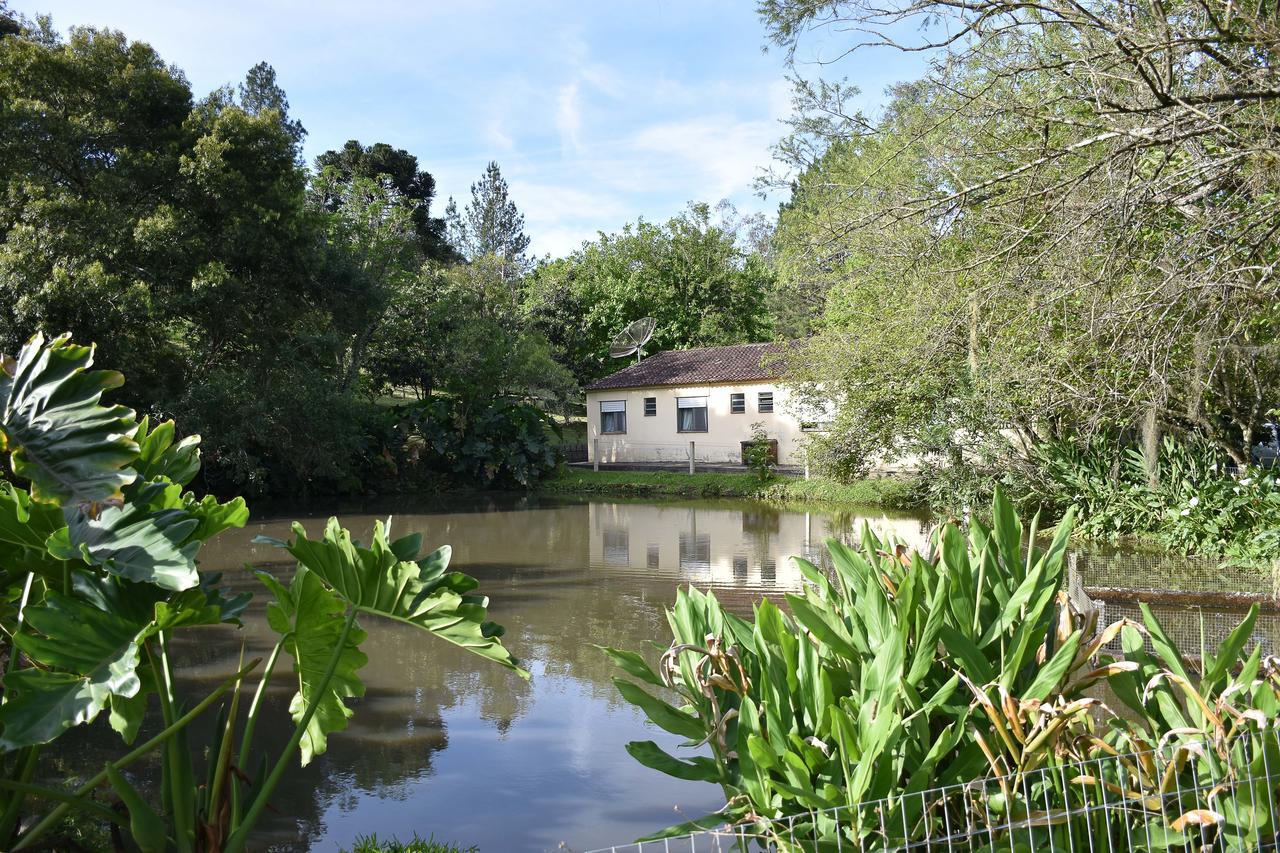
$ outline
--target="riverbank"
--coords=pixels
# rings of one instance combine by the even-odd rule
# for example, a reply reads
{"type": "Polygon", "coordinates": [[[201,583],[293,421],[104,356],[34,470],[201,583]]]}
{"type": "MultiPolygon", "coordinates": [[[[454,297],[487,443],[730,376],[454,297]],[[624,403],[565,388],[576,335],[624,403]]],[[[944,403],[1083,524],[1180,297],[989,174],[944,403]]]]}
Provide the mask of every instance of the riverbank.
{"type": "Polygon", "coordinates": [[[633,497],[736,497],[775,501],[828,503],[903,510],[920,508],[920,503],[911,480],[899,476],[861,480],[846,484],[823,478],[776,477],[763,482],[751,474],[612,471],[562,470],[538,484],[537,491],[549,494],[611,495],[633,497]]]}

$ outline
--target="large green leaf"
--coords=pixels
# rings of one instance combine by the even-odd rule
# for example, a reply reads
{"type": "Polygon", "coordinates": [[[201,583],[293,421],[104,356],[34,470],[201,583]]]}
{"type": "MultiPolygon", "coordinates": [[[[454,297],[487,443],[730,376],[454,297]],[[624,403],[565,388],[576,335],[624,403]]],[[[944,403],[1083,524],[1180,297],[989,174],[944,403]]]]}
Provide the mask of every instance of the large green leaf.
{"type": "Polygon", "coordinates": [[[119,372],[86,370],[92,363],[93,347],[74,345],[66,334],[46,344],[39,333],[24,346],[15,361],[5,361],[0,372],[0,449],[10,452],[14,473],[31,481],[33,497],[38,501],[68,504],[96,503],[120,498],[121,489],[137,476],[128,466],[138,456],[138,446],[131,436],[135,430],[134,413],[124,406],[104,407],[99,403],[102,393],[123,383],[119,372]]]}
{"type": "Polygon", "coordinates": [[[188,436],[175,444],[176,426],[172,420],[159,423],[153,430],[149,428],[149,419],[145,417],[140,421],[134,436],[139,448],[138,457],[132,464],[140,479],[147,481],[164,479],[184,487],[200,470],[199,436],[188,436]]]}
{"type": "Polygon", "coordinates": [[[33,501],[28,493],[9,483],[0,483],[0,566],[9,571],[35,572],[49,578],[61,576],[61,564],[46,551],[45,543],[48,537],[65,526],[63,512],[56,506],[33,501]]]}
{"type": "Polygon", "coordinates": [[[81,559],[108,572],[134,581],[152,583],[169,590],[185,590],[199,584],[195,558],[200,543],[189,538],[201,522],[183,508],[153,510],[149,505],[156,495],[165,491],[165,484],[161,482],[130,490],[129,500],[122,506],[110,506],[100,509],[96,516],[82,507],[65,509],[69,526],[48,540],[49,550],[61,559],[81,559]]]}
{"type": "Polygon", "coordinates": [[[307,765],[313,757],[326,752],[328,735],[346,728],[347,720],[353,713],[345,704],[345,698],[362,696],[365,689],[357,671],[367,663],[367,656],[358,649],[366,634],[356,626],[348,633],[331,678],[326,681],[325,676],[343,633],[348,604],[304,565],[299,569],[288,589],[267,573],[259,572],[258,576],[274,594],[275,600],[268,605],[268,621],[273,630],[285,637],[285,648],[293,658],[298,688],[290,704],[290,713],[295,722],[300,722],[310,706],[317,706],[299,743],[302,766],[307,765]]]}
{"type": "Polygon", "coordinates": [[[139,663],[141,636],[149,620],[130,619],[117,612],[107,612],[82,599],[51,592],[41,604],[25,610],[25,624],[30,630],[16,636],[15,643],[37,666],[15,670],[4,677],[6,701],[0,708],[0,749],[10,749],[50,742],[72,726],[93,721],[115,695],[126,698],[136,696],[141,686],[136,670],[139,663]]]}
{"type": "Polygon", "coordinates": [[[335,518],[330,518],[321,540],[311,540],[298,522],[293,525],[294,539],[291,543],[265,538],[255,540],[283,547],[344,600],[361,611],[415,626],[528,677],[501,643],[502,628],[485,620],[488,600],[485,596],[471,594],[478,584],[471,576],[447,570],[451,550],[446,546],[416,561],[419,536],[409,536],[393,543],[388,541],[388,527],[377,522],[369,549],[357,544],[335,518]]]}

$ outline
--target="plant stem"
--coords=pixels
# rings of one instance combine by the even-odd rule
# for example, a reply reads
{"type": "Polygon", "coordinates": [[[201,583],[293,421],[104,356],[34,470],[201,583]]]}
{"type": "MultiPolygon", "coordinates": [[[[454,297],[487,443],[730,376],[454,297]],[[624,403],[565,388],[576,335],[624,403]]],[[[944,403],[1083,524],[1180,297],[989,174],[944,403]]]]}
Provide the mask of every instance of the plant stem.
{"type": "MultiPolygon", "coordinates": [[[[163,765],[164,771],[163,790],[169,794],[169,803],[173,819],[175,842],[179,853],[189,853],[194,847],[196,830],[194,797],[196,788],[190,762],[190,756],[181,739],[173,738],[166,742],[163,765]]],[[[166,633],[162,631],[156,634],[155,639],[159,654],[157,676],[161,707],[166,727],[172,725],[176,712],[176,694],[173,684],[172,672],[167,653],[166,633]]]]}
{"type": "MultiPolygon", "coordinates": [[[[254,800],[245,815],[243,822],[234,832],[223,847],[223,853],[242,853],[247,835],[265,807],[269,797],[282,777],[307,728],[319,705],[318,700],[309,704],[272,770],[260,787],[254,800]]],[[[342,630],[322,678],[317,684],[315,694],[321,696],[325,694],[339,664],[358,611],[353,605],[348,611],[342,630]]]]}
{"type": "MultiPolygon", "coordinates": [[[[256,658],[243,669],[222,683],[208,696],[171,725],[114,763],[116,769],[123,769],[170,739],[205,711],[246,674],[256,668],[262,659],[256,658]]],[[[23,835],[12,849],[16,852],[28,848],[41,836],[54,826],[72,807],[69,803],[62,803],[47,815],[34,827],[23,835]]],[[[105,768],[74,792],[76,797],[82,797],[106,781],[107,773],[105,768]]]]}
{"type": "MultiPolygon", "coordinates": [[[[251,746],[262,701],[267,686],[272,676],[285,641],[290,635],[286,634],[275,646],[270,654],[248,711],[245,728],[239,753],[237,757],[237,766],[244,772],[250,772],[248,768],[251,746]]],[[[241,808],[238,785],[232,785],[232,824],[233,830],[240,824],[241,808]]]]}
{"type": "MultiPolygon", "coordinates": [[[[216,762],[212,789],[209,793],[209,804],[206,819],[211,823],[216,822],[221,800],[222,789],[225,782],[231,754],[231,742],[235,727],[243,681],[238,681],[234,690],[229,711],[225,725],[216,762]]],[[[244,647],[242,643],[240,662],[243,666],[244,647]]]]}
{"type": "MultiPolygon", "coordinates": [[[[14,793],[9,800],[0,819],[0,843],[6,842],[14,832],[21,816],[21,808],[25,798],[24,794],[20,791],[14,793]]],[[[30,782],[36,768],[42,747],[38,745],[20,749],[15,765],[15,772],[16,782],[24,784],[30,782]]]]}
{"type": "Polygon", "coordinates": [[[63,802],[103,820],[116,823],[127,828],[129,823],[125,816],[95,801],[85,799],[80,795],[44,786],[5,779],[0,779],[0,788],[18,792],[39,798],[63,802]]]}

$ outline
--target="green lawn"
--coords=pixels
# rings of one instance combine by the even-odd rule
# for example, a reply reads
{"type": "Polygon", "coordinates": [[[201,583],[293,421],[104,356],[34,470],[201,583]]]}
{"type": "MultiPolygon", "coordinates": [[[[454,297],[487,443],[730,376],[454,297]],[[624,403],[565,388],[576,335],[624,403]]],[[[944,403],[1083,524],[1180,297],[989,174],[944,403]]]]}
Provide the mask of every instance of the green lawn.
{"type": "Polygon", "coordinates": [[[727,497],[746,497],[773,501],[834,503],[895,509],[909,509],[918,506],[911,482],[903,478],[883,478],[862,480],[846,484],[822,478],[803,479],[791,477],[776,477],[763,483],[752,474],[613,471],[595,471],[567,469],[540,483],[539,489],[545,492],[575,494],[604,494],[624,496],[727,497]]]}

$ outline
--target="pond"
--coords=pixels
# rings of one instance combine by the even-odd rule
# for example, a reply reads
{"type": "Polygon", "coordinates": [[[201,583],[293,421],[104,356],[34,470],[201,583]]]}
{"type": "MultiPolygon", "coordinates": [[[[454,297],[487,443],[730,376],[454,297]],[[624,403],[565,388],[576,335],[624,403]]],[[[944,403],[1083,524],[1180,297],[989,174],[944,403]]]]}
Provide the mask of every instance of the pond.
{"type": "MultiPolygon", "coordinates": [[[[394,534],[422,533],[425,548],[452,545],[453,567],[475,576],[491,600],[490,617],[507,628],[505,643],[532,674],[531,681],[399,623],[363,618],[369,664],[359,672],[368,689],[345,731],[330,736],[328,753],[286,777],[251,847],[256,850],[336,850],[373,831],[381,837],[431,835],[486,851],[584,850],[628,840],[715,809],[724,802],[716,786],[672,780],[635,762],[623,748],[630,740],[654,740],[674,751],[678,740],[655,729],[619,698],[611,680],[618,673],[593,643],[643,650],[669,636],[662,610],[673,602],[678,583],[713,589],[731,608],[745,613],[761,595],[778,596],[799,586],[800,576],[789,557],[818,550],[829,535],[847,535],[867,516],[910,541],[921,541],[922,520],[905,516],[885,522],[879,513],[785,512],[757,503],[712,502],[647,504],[500,497],[466,502],[265,510],[258,506],[247,529],[224,533],[201,551],[202,570],[223,570],[228,585],[256,593],[243,628],[191,630],[174,643],[186,696],[196,698],[234,671],[241,654],[266,657],[276,637],[265,625],[265,590],[244,566],[266,567],[282,579],[293,571],[276,548],[252,544],[257,534],[288,538],[290,521],[298,518],[315,537],[332,513],[366,542],[375,520],[393,515],[394,534]]],[[[286,709],[295,686],[286,656],[277,671],[257,733],[260,744],[281,745],[292,729],[286,709]]],[[[70,733],[61,746],[73,764],[118,754],[119,740],[103,724],[70,733]]]]}
{"type": "MultiPolygon", "coordinates": [[[[393,533],[421,532],[425,548],[451,544],[454,567],[475,576],[491,600],[491,618],[507,627],[506,645],[533,674],[530,681],[400,624],[366,619],[368,664],[360,673],[367,687],[347,730],[329,737],[329,751],[304,769],[294,769],[276,796],[253,850],[337,850],[365,833],[408,838],[415,832],[493,851],[586,850],[628,840],[714,809],[723,802],[716,786],[676,781],[639,765],[623,750],[626,741],[651,739],[672,750],[677,740],[648,725],[640,714],[620,700],[611,680],[617,673],[594,643],[644,651],[669,636],[663,613],[681,583],[712,589],[730,608],[745,613],[763,594],[778,598],[801,583],[791,555],[816,555],[831,535],[849,539],[865,520],[911,544],[925,545],[926,520],[880,512],[784,511],[758,503],[719,501],[652,503],[498,497],[479,501],[257,512],[246,530],[226,532],[202,551],[202,569],[223,570],[230,585],[256,592],[243,628],[190,632],[174,652],[183,661],[189,697],[233,673],[241,652],[266,657],[276,636],[264,626],[264,592],[244,566],[270,567],[281,578],[293,570],[276,549],[251,543],[257,534],[287,538],[289,521],[298,518],[317,537],[327,516],[336,513],[357,536],[366,540],[375,520],[394,513],[393,533]]],[[[260,743],[279,744],[289,735],[290,666],[282,660],[259,731],[260,743]]],[[[115,753],[118,742],[108,729],[72,732],[72,751],[115,753]]],[[[1108,563],[1097,555],[1087,562],[1105,576],[1108,563]]]]}

